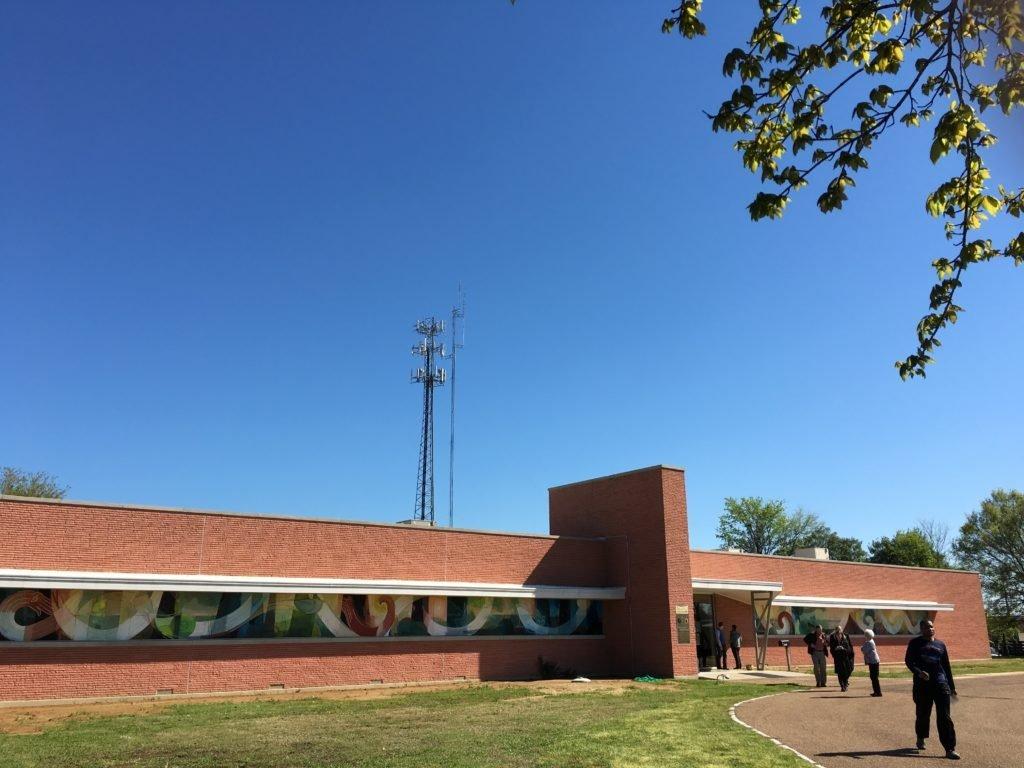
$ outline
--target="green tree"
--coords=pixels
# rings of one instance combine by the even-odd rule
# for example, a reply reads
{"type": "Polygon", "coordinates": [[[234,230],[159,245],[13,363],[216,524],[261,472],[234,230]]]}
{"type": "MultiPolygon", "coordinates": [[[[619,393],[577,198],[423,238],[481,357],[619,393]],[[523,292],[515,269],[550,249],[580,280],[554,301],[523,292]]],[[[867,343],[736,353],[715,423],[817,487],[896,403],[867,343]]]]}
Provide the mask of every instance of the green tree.
{"type": "Polygon", "coordinates": [[[962,526],[958,537],[953,543],[953,553],[964,567],[980,572],[990,612],[1007,616],[1024,612],[1024,494],[1019,491],[996,490],[980,504],[980,509],[971,513],[962,526]]]}
{"type": "Polygon", "coordinates": [[[724,500],[725,509],[718,522],[717,537],[724,546],[758,554],[791,554],[793,550],[807,541],[823,537],[829,529],[813,514],[799,511],[791,514],[786,512],[784,501],[778,500],[767,501],[760,497],[746,497],[738,499],[730,497],[724,500]]]}
{"type": "Polygon", "coordinates": [[[816,544],[812,546],[824,546],[829,550],[829,559],[853,562],[866,562],[867,554],[861,541],[854,537],[841,537],[835,531],[831,531],[822,544],[816,544]]]}
{"type": "Polygon", "coordinates": [[[940,568],[948,568],[949,564],[944,556],[935,550],[922,533],[915,529],[897,531],[893,537],[882,537],[869,544],[869,561],[873,563],[940,568]]]}
{"type": "MultiPolygon", "coordinates": [[[[784,29],[803,20],[799,0],[758,0],[761,16],[745,45],[731,49],[724,60],[723,73],[741,82],[711,117],[713,130],[740,135],[735,145],[745,166],[772,190],[759,192],[748,208],[753,220],[781,217],[793,193],[823,173],[830,176],[816,202],[824,214],[841,208],[859,173],[868,167],[868,155],[875,142],[899,124],[911,128],[934,119],[929,155],[932,162],[954,165],[952,176],[926,195],[925,208],[930,215],[943,220],[951,251],[931,261],[937,277],[929,295],[929,309],[917,326],[917,350],[895,364],[902,378],[923,376],[943,329],[956,322],[962,308],[954,302],[968,267],[1002,257],[1024,264],[1024,230],[999,245],[975,235],[984,222],[1002,211],[1018,219],[1024,211],[1024,189],[993,188],[983,157],[997,139],[980,117],[991,106],[1007,114],[1024,103],[1024,27],[1020,0],[833,0],[821,9],[822,28],[803,45],[788,41],[784,29]]],[[[700,17],[702,0],[681,0],[661,29],[691,38],[708,32],[700,17]]]]}
{"type": "Polygon", "coordinates": [[[59,485],[55,476],[45,472],[28,472],[11,467],[3,467],[0,473],[0,494],[5,495],[51,498],[64,498],[67,488],[59,485]]]}

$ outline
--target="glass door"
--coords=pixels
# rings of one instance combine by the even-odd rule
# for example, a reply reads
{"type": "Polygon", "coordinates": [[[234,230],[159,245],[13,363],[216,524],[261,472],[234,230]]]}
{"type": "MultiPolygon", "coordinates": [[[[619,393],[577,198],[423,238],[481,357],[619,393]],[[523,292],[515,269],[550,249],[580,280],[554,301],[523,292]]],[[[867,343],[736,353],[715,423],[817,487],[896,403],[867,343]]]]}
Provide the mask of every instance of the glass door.
{"type": "Polygon", "coordinates": [[[709,660],[713,658],[715,653],[714,632],[715,625],[713,600],[711,595],[694,595],[698,666],[701,671],[712,668],[709,660]]]}

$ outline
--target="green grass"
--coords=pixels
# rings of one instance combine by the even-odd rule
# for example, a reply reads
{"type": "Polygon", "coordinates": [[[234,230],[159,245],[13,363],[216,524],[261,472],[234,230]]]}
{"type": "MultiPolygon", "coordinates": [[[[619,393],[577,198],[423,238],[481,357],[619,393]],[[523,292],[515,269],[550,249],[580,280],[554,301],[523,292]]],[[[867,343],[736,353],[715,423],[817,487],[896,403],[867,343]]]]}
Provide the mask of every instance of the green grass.
{"type": "MultiPolygon", "coordinates": [[[[1024,672],[1024,658],[998,658],[984,660],[955,662],[951,664],[954,675],[983,674],[1010,672],[1024,672]]],[[[899,665],[887,666],[883,665],[880,670],[880,678],[910,678],[911,674],[905,666],[899,665]]],[[[854,673],[854,677],[868,677],[868,670],[859,658],[854,673]]],[[[793,668],[797,671],[811,672],[811,666],[803,666],[793,668]]],[[[831,663],[828,671],[831,678],[833,672],[831,663]]]]}
{"type": "MultiPolygon", "coordinates": [[[[1019,672],[1024,671],[1024,658],[999,658],[985,660],[958,662],[952,662],[951,665],[954,675],[983,674],[1006,672],[1019,672]]],[[[880,670],[880,677],[895,678],[911,678],[911,673],[905,666],[899,667],[894,667],[888,668],[883,666],[880,670]]],[[[864,665],[860,665],[855,671],[855,675],[867,677],[868,671],[864,665]]]]}
{"type": "Polygon", "coordinates": [[[527,687],[473,687],[435,692],[419,692],[366,700],[318,699],[237,701],[229,703],[186,703],[140,714],[70,720],[36,735],[0,734],[0,763],[6,768],[114,768],[281,768],[376,767],[516,768],[524,766],[559,768],[650,766],[699,766],[729,768],[800,768],[802,761],[730,720],[727,711],[731,703],[785,688],[754,685],[720,685],[703,680],[633,686],[621,691],[599,690],[554,694],[527,687]]]}

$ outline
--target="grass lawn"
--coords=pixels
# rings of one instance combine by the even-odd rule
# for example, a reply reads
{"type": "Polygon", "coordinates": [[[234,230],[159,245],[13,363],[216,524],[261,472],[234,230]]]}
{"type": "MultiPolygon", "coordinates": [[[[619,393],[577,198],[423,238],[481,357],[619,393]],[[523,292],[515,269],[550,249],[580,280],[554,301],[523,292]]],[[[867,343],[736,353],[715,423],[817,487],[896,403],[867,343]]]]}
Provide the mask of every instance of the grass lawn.
{"type": "MultiPolygon", "coordinates": [[[[1019,672],[1024,671],[1024,658],[998,658],[985,660],[958,662],[952,662],[951,665],[954,675],[980,674],[1006,672],[1019,672]]],[[[908,678],[912,675],[906,666],[887,668],[883,666],[880,670],[880,677],[897,678],[908,678]]],[[[859,665],[855,672],[859,676],[868,676],[868,671],[864,665],[859,665]]]]}
{"type": "Polygon", "coordinates": [[[527,686],[491,687],[483,685],[437,691],[413,692],[362,700],[325,698],[240,700],[224,703],[182,703],[143,713],[70,719],[37,734],[0,734],[0,764],[7,768],[109,768],[115,766],[146,768],[272,768],[348,766],[402,768],[434,766],[452,768],[541,766],[564,768],[591,766],[717,766],[732,768],[805,768],[804,762],[730,720],[727,710],[732,703],[786,688],[759,685],[717,684],[707,681],[673,682],[562,692],[527,686]]]}
{"type": "MultiPolygon", "coordinates": [[[[955,662],[951,664],[954,675],[981,674],[1008,672],[1024,672],[1024,658],[998,658],[984,660],[955,662]]],[[[910,678],[911,674],[905,666],[883,666],[880,670],[880,678],[910,678]]],[[[868,677],[868,671],[859,654],[854,673],[855,677],[868,677]]],[[[811,673],[811,666],[800,666],[793,669],[811,673]]],[[[829,666],[829,676],[833,676],[831,660],[829,666]]]]}

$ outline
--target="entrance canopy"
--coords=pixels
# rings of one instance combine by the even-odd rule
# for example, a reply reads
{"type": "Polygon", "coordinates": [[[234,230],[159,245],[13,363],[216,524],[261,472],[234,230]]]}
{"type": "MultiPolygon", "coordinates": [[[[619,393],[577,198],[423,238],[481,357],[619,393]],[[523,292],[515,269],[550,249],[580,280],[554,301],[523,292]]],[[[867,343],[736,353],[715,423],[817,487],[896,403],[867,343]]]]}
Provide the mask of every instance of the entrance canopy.
{"type": "Polygon", "coordinates": [[[782,592],[782,583],[767,581],[707,579],[694,578],[692,582],[693,593],[714,593],[750,605],[752,592],[768,592],[775,595],[782,592]]]}

